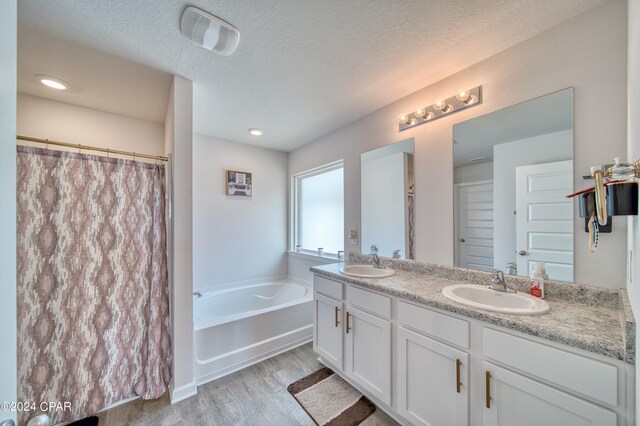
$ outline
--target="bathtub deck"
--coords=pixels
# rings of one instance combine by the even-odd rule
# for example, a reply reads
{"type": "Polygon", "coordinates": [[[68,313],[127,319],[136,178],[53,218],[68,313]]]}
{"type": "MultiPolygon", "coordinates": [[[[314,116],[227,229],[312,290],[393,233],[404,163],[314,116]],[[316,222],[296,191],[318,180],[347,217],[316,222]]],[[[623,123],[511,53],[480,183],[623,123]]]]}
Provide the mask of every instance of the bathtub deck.
{"type": "MultiPolygon", "coordinates": [[[[135,401],[112,409],[100,415],[100,426],[116,426],[127,425],[144,426],[195,425],[295,425],[314,426],[314,423],[285,389],[288,385],[322,367],[312,349],[310,343],[199,387],[197,395],[170,406],[168,395],[153,401],[135,401]]],[[[366,426],[397,425],[379,409],[361,425],[366,426]]]]}

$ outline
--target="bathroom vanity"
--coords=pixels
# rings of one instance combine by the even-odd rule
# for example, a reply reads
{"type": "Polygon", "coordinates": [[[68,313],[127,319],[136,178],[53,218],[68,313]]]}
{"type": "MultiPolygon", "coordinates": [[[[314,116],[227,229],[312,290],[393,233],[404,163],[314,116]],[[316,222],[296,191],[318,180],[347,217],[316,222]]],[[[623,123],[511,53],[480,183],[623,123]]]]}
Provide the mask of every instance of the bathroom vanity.
{"type": "MultiPolygon", "coordinates": [[[[419,425],[570,425],[629,426],[634,425],[635,351],[635,325],[625,291],[550,282],[547,301],[551,309],[544,315],[511,315],[481,310],[451,301],[442,294],[442,289],[453,284],[487,284],[492,274],[407,261],[385,260],[384,264],[396,270],[393,276],[382,278],[357,278],[340,274],[342,263],[314,267],[314,350],[325,363],[401,423],[419,425]]],[[[507,280],[519,290],[525,289],[526,279],[514,277],[507,280]]],[[[368,259],[355,254],[350,260],[363,264],[368,259]]]]}

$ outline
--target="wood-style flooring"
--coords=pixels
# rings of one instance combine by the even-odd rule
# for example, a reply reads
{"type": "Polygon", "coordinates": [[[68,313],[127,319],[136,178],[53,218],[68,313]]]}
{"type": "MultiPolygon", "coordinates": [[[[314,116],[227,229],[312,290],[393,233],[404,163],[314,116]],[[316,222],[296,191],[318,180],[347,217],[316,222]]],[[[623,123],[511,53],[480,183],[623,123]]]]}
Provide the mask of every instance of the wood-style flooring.
{"type": "MultiPolygon", "coordinates": [[[[199,387],[196,396],[171,405],[167,394],[157,400],[147,401],[137,400],[99,414],[101,426],[118,426],[129,425],[133,426],[212,425],[272,425],[277,426],[296,425],[313,426],[314,422],[287,391],[288,385],[322,367],[312,349],[311,343],[309,343],[199,387]]],[[[362,424],[364,426],[389,426],[398,424],[379,409],[362,424]]]]}

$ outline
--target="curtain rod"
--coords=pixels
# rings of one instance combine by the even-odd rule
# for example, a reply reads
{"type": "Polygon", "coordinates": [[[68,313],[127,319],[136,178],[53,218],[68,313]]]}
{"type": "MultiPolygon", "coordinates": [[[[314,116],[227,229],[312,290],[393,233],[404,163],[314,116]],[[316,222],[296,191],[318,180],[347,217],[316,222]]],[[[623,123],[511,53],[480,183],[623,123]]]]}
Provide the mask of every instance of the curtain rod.
{"type": "Polygon", "coordinates": [[[134,152],[111,149],[107,148],[95,147],[79,144],[75,144],[32,137],[17,135],[15,139],[26,141],[33,142],[79,149],[82,150],[87,150],[96,151],[120,155],[131,156],[141,158],[163,161],[168,161],[168,157],[147,154],[143,154],[134,152]]]}

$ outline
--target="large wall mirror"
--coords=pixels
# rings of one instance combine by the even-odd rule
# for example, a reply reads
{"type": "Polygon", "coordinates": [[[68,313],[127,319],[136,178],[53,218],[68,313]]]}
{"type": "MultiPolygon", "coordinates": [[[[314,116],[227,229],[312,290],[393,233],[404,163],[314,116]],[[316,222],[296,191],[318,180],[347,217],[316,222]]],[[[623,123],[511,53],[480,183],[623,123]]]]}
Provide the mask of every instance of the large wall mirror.
{"type": "Polygon", "coordinates": [[[377,250],[378,254],[383,256],[410,259],[414,259],[413,202],[414,183],[413,168],[414,140],[410,139],[361,154],[361,240],[363,253],[370,253],[374,246],[377,250]]]}
{"type": "Polygon", "coordinates": [[[574,274],[573,259],[573,202],[564,196],[573,192],[573,89],[569,88],[460,123],[453,126],[454,224],[454,257],[456,266],[479,270],[501,269],[510,274],[529,275],[535,262],[543,262],[550,279],[572,282],[574,274]]]}

